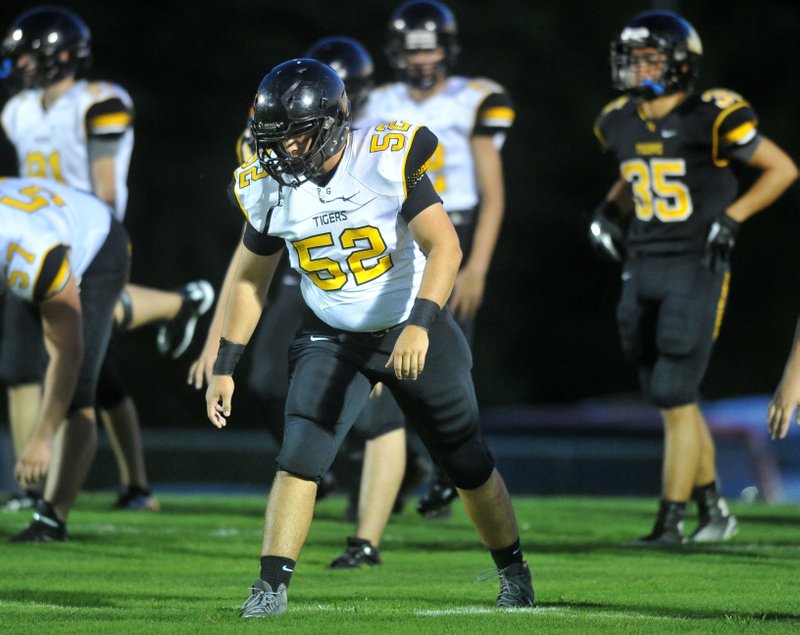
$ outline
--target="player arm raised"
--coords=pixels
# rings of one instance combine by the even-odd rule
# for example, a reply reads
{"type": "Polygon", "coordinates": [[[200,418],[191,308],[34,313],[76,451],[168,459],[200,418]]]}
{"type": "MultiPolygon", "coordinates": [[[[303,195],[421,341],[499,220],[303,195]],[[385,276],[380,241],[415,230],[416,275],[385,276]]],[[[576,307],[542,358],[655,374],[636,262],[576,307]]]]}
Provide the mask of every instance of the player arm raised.
{"type": "MultiPolygon", "coordinates": [[[[76,387],[83,356],[82,314],[80,298],[76,282],[70,271],[65,249],[60,247],[50,253],[61,265],[54,270],[53,282],[47,285],[50,289],[38,303],[41,317],[44,340],[49,359],[45,375],[40,412],[32,435],[19,457],[15,470],[15,477],[23,484],[32,484],[45,476],[49,468],[54,437],[67,415],[76,387]]],[[[43,270],[48,269],[47,259],[43,270]]],[[[39,284],[43,281],[41,273],[39,284]]]]}

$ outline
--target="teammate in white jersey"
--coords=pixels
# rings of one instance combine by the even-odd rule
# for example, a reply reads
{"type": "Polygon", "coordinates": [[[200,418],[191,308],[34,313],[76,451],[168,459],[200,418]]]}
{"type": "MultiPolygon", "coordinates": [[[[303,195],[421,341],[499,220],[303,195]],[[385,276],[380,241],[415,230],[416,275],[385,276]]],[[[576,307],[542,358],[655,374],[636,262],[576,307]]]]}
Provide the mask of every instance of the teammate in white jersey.
{"type": "MultiPolygon", "coordinates": [[[[15,95],[5,104],[1,117],[3,132],[15,147],[21,176],[48,178],[96,195],[112,207],[118,221],[123,221],[128,194],[126,181],[133,144],[133,104],[127,92],[116,84],[78,79],[78,74],[88,65],[91,55],[91,34],[82,19],[70,11],[56,7],[38,7],[25,12],[14,21],[2,43],[2,75],[15,95]]],[[[149,494],[136,407],[123,385],[113,342],[98,385],[98,404],[117,459],[123,489],[116,506],[127,509],[156,509],[158,501],[149,494]]],[[[0,362],[0,375],[8,386],[11,420],[18,451],[34,422],[45,351],[34,352],[18,345],[25,337],[19,337],[20,305],[12,299],[4,304],[5,327],[0,362]]],[[[179,318],[189,339],[202,304],[209,307],[214,295],[209,284],[193,284],[182,293],[129,285],[115,308],[116,320],[123,330],[153,321],[179,318]]],[[[7,508],[16,509],[32,503],[38,493],[35,489],[8,503],[7,508]]],[[[179,324],[173,323],[162,331],[170,334],[179,324]]]]}
{"type": "Polygon", "coordinates": [[[212,378],[206,397],[208,418],[222,429],[231,411],[234,367],[258,321],[273,274],[284,248],[301,279],[301,290],[309,309],[290,352],[291,374],[283,442],[267,508],[260,574],[240,612],[244,618],[278,615],[287,609],[286,590],[311,522],[317,485],[376,382],[382,382],[394,395],[409,420],[460,489],[468,513],[497,566],[501,584],[498,606],[530,606],[534,601],[529,569],[522,559],[518,531],[510,500],[492,456],[480,438],[478,412],[470,374],[471,358],[468,345],[448,310],[441,310],[451,293],[461,256],[457,236],[424,170],[436,146],[436,137],[425,128],[398,120],[351,132],[349,105],[343,82],[332,68],[305,58],[278,65],[260,83],[254,107],[253,127],[257,150],[256,159],[236,170],[232,191],[248,222],[212,378]],[[276,205],[264,198],[272,178],[281,185],[276,205]]]}
{"type": "Polygon", "coordinates": [[[50,180],[22,178],[2,178],[0,182],[0,287],[20,302],[30,323],[26,332],[37,339],[25,340],[24,345],[33,349],[42,340],[49,356],[41,401],[30,436],[21,447],[15,471],[16,478],[24,485],[34,485],[46,477],[43,497],[37,501],[30,527],[10,539],[15,542],[47,542],[67,540],[66,519],[93,461],[97,438],[94,407],[97,381],[111,332],[113,307],[129,275],[129,244],[125,230],[113,217],[109,207],[96,198],[50,180]],[[56,434],[63,424],[67,427],[54,448],[56,434]]]}
{"type": "MultiPolygon", "coordinates": [[[[435,0],[412,0],[397,7],[389,21],[387,52],[390,64],[396,72],[398,81],[378,88],[372,92],[365,108],[365,117],[372,119],[397,118],[424,123],[438,136],[439,145],[429,165],[428,173],[458,233],[464,256],[449,305],[471,344],[475,314],[483,301],[487,275],[495,249],[504,213],[504,190],[502,161],[500,153],[507,132],[513,123],[515,112],[507,92],[492,80],[450,75],[458,55],[457,23],[450,8],[435,0]]],[[[426,517],[446,517],[450,515],[450,503],[457,494],[440,469],[436,475],[427,493],[420,499],[417,510],[426,517]]]]}
{"type": "MultiPolygon", "coordinates": [[[[348,493],[348,517],[358,522],[353,536],[347,538],[347,549],[330,563],[332,568],[348,568],[382,563],[378,546],[392,511],[402,506],[399,496],[411,491],[430,475],[430,459],[413,445],[406,451],[405,418],[389,391],[376,390],[353,426],[355,434],[348,435],[339,453],[340,474],[344,474],[348,493]],[[349,473],[360,469],[360,481],[349,473]]],[[[300,276],[287,265],[284,257],[277,272],[267,306],[250,346],[251,362],[248,385],[276,441],[280,446],[283,432],[283,414],[288,386],[287,356],[289,348],[302,322],[305,306],[300,289],[300,276]]],[[[328,64],[341,76],[350,99],[354,127],[359,128],[359,115],[372,87],[373,61],[363,45],[349,37],[333,36],[320,39],[309,48],[305,56],[328,64]]],[[[224,301],[216,307],[203,350],[189,371],[189,382],[201,389],[204,379],[210,380],[217,353],[224,314],[224,301]]],[[[237,145],[240,164],[254,159],[255,145],[249,126],[239,138],[237,145]]],[[[226,297],[239,255],[237,250],[231,260],[220,297],[226,297]]],[[[330,470],[318,488],[318,498],[327,494],[337,481],[330,470]]],[[[273,203],[278,201],[278,183],[269,180],[270,187],[268,198],[273,203]]]]}

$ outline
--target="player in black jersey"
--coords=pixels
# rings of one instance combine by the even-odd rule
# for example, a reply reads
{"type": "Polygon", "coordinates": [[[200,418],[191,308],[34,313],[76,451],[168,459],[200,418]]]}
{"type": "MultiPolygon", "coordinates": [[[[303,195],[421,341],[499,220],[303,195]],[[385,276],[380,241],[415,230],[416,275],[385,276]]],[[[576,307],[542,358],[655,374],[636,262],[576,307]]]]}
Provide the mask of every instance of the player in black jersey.
{"type": "Polygon", "coordinates": [[[604,107],[594,129],[603,148],[614,155],[620,166],[620,176],[595,212],[589,237],[601,252],[623,262],[623,288],[617,310],[617,320],[625,358],[636,365],[644,396],[661,410],[665,433],[660,507],[653,531],[633,544],[656,545],[727,540],[737,533],[737,523],[718,490],[713,439],[698,406],[698,390],[719,330],[730,281],[729,258],[741,223],[774,201],[796,179],[797,167],[777,145],[758,132],[756,115],[749,103],[736,93],[722,88],[693,92],[703,45],[689,22],[670,12],[652,11],[634,18],[612,44],[611,61],[614,86],[625,94],[604,107]],[[750,188],[739,197],[732,163],[749,164],[762,172],[750,188]],[[685,509],[690,496],[698,504],[700,523],[690,537],[683,536],[685,509]]]}

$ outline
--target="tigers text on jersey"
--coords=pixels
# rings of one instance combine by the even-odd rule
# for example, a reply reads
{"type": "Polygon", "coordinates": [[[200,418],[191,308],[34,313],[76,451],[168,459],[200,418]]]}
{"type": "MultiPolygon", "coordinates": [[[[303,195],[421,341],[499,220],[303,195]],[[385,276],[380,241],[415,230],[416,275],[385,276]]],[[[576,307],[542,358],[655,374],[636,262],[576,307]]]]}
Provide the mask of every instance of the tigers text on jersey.
{"type": "Polygon", "coordinates": [[[32,302],[46,256],[61,245],[69,248],[69,264],[78,282],[106,240],[111,222],[111,210],[107,205],[95,197],[46,179],[9,178],[0,180],[0,265],[2,284],[23,300],[32,302]]]}
{"type": "Polygon", "coordinates": [[[329,182],[321,188],[309,180],[296,188],[282,187],[282,201],[271,207],[269,202],[276,184],[260,167],[255,157],[235,171],[234,192],[249,223],[258,231],[284,239],[292,268],[301,273],[301,289],[306,303],[319,318],[334,328],[359,332],[377,331],[392,327],[407,319],[420,285],[426,258],[412,238],[408,225],[399,212],[407,196],[404,165],[419,127],[400,121],[351,132],[341,160],[329,182]]]}
{"type": "Polygon", "coordinates": [[[620,165],[621,176],[632,185],[635,210],[626,241],[629,250],[642,253],[701,253],[709,225],[725,211],[737,196],[737,179],[730,165],[730,159],[747,160],[758,145],[757,119],[749,103],[736,93],[723,89],[712,89],[699,94],[691,94],[661,120],[646,120],[635,101],[622,97],[607,105],[597,120],[595,133],[603,146],[614,154],[620,165]]]}
{"type": "Polygon", "coordinates": [[[442,198],[446,210],[450,213],[473,209],[479,203],[479,193],[470,141],[475,132],[493,135],[499,148],[504,141],[506,133],[513,123],[515,114],[509,98],[502,87],[489,80],[454,76],[448,78],[442,90],[421,102],[412,99],[407,84],[400,82],[389,84],[372,91],[365,107],[364,119],[385,121],[397,119],[420,122],[429,128],[439,139],[439,146],[428,166],[428,173],[436,191],[442,198]]]}
{"type": "Polygon", "coordinates": [[[49,178],[86,192],[93,192],[89,156],[89,137],[113,136],[118,142],[115,158],[116,217],[122,221],[127,200],[127,175],[133,146],[132,101],[127,92],[119,86],[111,83],[80,80],[46,110],[42,104],[43,89],[24,90],[9,100],[3,109],[2,123],[5,134],[15,147],[21,176],[49,178]],[[97,114],[86,119],[90,109],[97,114]],[[111,105],[112,109],[103,109],[103,103],[111,105]]]}

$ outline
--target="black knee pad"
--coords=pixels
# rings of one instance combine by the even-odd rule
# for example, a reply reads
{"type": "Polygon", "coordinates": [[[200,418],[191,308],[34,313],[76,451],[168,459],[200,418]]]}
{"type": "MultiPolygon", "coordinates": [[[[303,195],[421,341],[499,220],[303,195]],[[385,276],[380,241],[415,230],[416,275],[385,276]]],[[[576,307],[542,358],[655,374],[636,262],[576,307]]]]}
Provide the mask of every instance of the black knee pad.
{"type": "Polygon", "coordinates": [[[304,474],[298,472],[291,469],[287,469],[282,465],[278,462],[278,470],[285,472],[296,478],[301,480],[312,481],[316,483],[319,486],[322,480],[322,475],[311,476],[304,474]]]}
{"type": "Polygon", "coordinates": [[[656,372],[652,375],[649,387],[646,393],[651,402],[660,409],[669,409],[695,402],[699,397],[699,384],[688,375],[682,376],[676,373],[671,375],[656,372]]]}
{"type": "Polygon", "coordinates": [[[472,439],[454,451],[436,457],[437,461],[456,487],[467,490],[474,489],[484,484],[490,478],[495,466],[495,459],[481,439],[472,439]]]}

